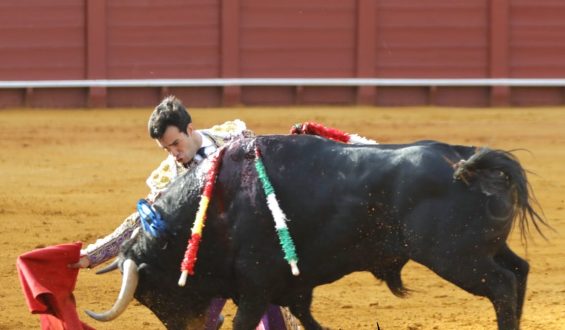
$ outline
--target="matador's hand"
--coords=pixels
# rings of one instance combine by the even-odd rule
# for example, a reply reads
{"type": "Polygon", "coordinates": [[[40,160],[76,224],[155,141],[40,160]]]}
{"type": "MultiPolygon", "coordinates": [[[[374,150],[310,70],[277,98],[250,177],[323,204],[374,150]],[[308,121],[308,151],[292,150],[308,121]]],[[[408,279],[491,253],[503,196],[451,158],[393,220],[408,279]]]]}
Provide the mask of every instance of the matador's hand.
{"type": "Polygon", "coordinates": [[[81,256],[78,262],[73,264],[69,264],[68,267],[71,268],[86,268],[90,266],[90,261],[87,256],[81,256]]]}

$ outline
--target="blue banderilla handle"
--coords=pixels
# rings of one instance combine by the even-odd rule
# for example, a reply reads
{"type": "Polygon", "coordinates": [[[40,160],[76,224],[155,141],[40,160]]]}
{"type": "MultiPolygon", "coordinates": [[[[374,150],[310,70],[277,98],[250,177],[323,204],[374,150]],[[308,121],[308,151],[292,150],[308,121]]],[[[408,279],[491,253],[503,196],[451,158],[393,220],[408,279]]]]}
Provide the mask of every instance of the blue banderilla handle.
{"type": "Polygon", "coordinates": [[[144,199],[140,199],[137,204],[137,210],[140,216],[142,226],[144,230],[154,237],[157,237],[166,230],[166,228],[161,216],[155,209],[152,205],[151,205],[144,199]]]}

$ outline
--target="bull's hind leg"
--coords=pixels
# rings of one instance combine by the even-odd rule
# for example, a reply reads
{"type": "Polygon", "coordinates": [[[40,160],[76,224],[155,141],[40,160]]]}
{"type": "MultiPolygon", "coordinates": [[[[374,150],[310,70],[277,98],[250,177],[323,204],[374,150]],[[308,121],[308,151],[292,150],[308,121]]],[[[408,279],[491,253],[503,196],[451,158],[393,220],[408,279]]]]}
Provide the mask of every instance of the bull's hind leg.
{"type": "Polygon", "coordinates": [[[527,279],[529,271],[529,264],[524,260],[518,256],[506,245],[505,245],[494,258],[496,262],[501,266],[514,273],[516,277],[517,283],[517,307],[516,314],[519,323],[521,317],[524,301],[526,291],[527,279]]]}
{"type": "Polygon", "coordinates": [[[490,300],[495,309],[499,330],[516,330],[519,326],[517,314],[517,307],[518,295],[516,275],[512,272],[501,266],[491,258],[486,256],[471,256],[453,255],[447,260],[442,258],[423,263],[443,278],[465,290],[473,294],[486,297],[490,300]]]}

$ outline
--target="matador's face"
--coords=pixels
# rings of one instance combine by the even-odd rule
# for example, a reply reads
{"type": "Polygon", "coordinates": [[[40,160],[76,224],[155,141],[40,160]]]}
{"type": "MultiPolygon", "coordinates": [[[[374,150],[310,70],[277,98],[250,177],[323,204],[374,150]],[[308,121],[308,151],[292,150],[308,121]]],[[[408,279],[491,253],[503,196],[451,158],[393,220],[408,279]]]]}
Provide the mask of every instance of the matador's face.
{"type": "Polygon", "coordinates": [[[182,132],[175,126],[168,126],[161,138],[157,139],[157,144],[175,158],[178,163],[185,164],[190,163],[199,148],[198,141],[195,136],[196,132],[192,129],[192,124],[189,124],[187,128],[187,132],[182,132]]]}

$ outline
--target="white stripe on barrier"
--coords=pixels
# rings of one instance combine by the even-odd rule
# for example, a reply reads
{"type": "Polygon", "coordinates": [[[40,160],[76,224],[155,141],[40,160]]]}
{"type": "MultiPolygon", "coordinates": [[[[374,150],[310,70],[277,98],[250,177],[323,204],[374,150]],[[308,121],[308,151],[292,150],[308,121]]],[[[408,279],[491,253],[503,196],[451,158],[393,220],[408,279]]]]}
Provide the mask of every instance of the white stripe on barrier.
{"type": "Polygon", "coordinates": [[[119,79],[97,80],[43,80],[21,81],[0,81],[0,89],[43,88],[77,88],[100,87],[210,87],[233,86],[406,86],[451,86],[455,87],[478,86],[541,87],[565,87],[565,79],[527,78],[458,78],[454,79],[446,78],[437,79],[411,78],[209,78],[200,79],[119,79]]]}

